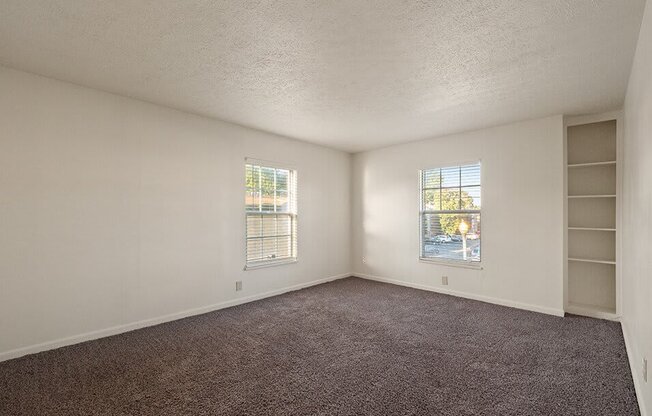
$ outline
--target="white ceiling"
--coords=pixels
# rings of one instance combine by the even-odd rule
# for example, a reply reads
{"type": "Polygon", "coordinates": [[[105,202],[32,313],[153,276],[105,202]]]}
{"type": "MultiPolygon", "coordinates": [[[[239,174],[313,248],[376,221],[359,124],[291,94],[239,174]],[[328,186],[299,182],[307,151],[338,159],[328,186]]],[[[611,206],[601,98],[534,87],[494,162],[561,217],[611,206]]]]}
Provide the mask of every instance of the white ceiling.
{"type": "Polygon", "coordinates": [[[365,0],[289,0],[267,1],[164,0],[116,1],[78,0],[0,0],[0,64],[324,145],[352,152],[544,115],[589,113],[616,109],[622,105],[645,0],[435,0],[431,1],[365,0]]]}

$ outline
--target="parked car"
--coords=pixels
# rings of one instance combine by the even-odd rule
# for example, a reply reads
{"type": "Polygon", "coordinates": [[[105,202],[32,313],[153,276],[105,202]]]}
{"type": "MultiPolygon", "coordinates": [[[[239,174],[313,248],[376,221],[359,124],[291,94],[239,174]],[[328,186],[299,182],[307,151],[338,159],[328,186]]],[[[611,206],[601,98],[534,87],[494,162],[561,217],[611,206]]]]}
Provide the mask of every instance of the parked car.
{"type": "Polygon", "coordinates": [[[437,235],[435,238],[435,242],[442,243],[448,243],[452,242],[452,240],[450,236],[448,235],[437,235]]]}
{"type": "Polygon", "coordinates": [[[462,236],[458,234],[455,234],[450,236],[452,241],[457,242],[462,242],[462,236]]]}
{"type": "Polygon", "coordinates": [[[480,245],[479,245],[475,247],[471,250],[471,257],[474,257],[479,258],[480,256],[480,245]]]}
{"type": "Polygon", "coordinates": [[[470,233],[466,235],[467,240],[476,240],[480,238],[480,235],[475,233],[470,233]]]}

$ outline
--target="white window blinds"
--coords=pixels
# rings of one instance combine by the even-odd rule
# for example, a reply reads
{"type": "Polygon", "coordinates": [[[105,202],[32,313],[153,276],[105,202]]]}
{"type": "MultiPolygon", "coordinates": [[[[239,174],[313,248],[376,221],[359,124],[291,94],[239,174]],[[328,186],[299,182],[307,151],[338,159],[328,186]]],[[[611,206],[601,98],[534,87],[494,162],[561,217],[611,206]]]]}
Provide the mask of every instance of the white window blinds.
{"type": "Polygon", "coordinates": [[[248,160],[246,164],[245,184],[246,190],[245,202],[246,222],[246,263],[247,267],[261,266],[292,261],[296,260],[297,244],[296,240],[297,228],[296,179],[296,171],[290,169],[268,166],[248,160]]]}
{"type": "Polygon", "coordinates": [[[429,259],[456,262],[480,263],[481,259],[481,175],[480,162],[474,164],[428,169],[420,171],[420,258],[429,259]]]}

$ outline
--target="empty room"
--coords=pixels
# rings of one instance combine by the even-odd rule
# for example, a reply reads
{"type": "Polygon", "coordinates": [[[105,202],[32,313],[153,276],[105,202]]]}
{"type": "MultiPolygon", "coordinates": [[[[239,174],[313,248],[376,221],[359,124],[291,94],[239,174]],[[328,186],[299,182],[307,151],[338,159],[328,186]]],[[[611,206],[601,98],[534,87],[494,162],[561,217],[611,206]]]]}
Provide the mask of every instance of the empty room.
{"type": "Polygon", "coordinates": [[[523,415],[652,416],[652,131],[652,2],[644,0],[186,0],[0,0],[0,416],[287,415],[523,415]]]}

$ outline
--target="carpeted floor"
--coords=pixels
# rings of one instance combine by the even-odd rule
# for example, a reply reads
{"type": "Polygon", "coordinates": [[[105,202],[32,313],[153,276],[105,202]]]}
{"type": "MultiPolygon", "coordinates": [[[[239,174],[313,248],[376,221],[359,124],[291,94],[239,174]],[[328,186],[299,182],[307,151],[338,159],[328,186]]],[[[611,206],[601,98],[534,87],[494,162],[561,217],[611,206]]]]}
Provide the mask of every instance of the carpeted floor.
{"type": "Polygon", "coordinates": [[[0,415],[458,415],[638,415],[639,413],[619,323],[576,317],[561,318],[354,278],[349,278],[264,300],[145,329],[0,363],[0,415]]]}

